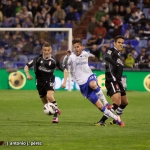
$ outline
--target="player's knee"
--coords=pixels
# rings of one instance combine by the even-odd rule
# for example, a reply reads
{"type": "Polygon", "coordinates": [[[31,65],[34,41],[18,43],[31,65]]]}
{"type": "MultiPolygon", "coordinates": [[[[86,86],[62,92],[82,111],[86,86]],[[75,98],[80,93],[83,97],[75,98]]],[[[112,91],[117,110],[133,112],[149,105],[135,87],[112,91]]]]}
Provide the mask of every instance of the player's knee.
{"type": "Polygon", "coordinates": [[[125,98],[121,99],[121,103],[122,105],[126,105],[127,106],[129,104],[128,99],[126,96],[125,98]]]}
{"type": "Polygon", "coordinates": [[[98,86],[97,85],[95,81],[91,81],[90,83],[90,87],[95,90],[95,88],[96,90],[98,86]]]}
{"type": "Polygon", "coordinates": [[[122,105],[126,105],[126,107],[129,103],[130,102],[126,101],[121,103],[122,105]]]}
{"type": "Polygon", "coordinates": [[[91,102],[95,105],[98,100],[98,97],[94,92],[91,94],[90,95],[88,98],[91,102]]]}
{"type": "Polygon", "coordinates": [[[126,100],[125,103],[126,107],[129,103],[128,100],[126,100]]]}
{"type": "Polygon", "coordinates": [[[115,93],[111,98],[113,102],[114,103],[119,106],[121,105],[122,101],[120,93],[115,93]]]}

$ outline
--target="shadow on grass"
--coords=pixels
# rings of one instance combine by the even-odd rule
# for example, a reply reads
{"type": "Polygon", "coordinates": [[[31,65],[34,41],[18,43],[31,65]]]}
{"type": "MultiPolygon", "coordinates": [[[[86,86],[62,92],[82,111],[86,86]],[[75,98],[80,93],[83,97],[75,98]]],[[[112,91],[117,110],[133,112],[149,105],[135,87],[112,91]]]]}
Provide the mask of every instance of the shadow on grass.
{"type": "Polygon", "coordinates": [[[94,123],[90,122],[92,123],[88,122],[84,122],[80,121],[82,122],[69,121],[65,120],[67,121],[59,121],[59,123],[52,123],[51,120],[44,121],[42,120],[6,120],[2,122],[1,121],[0,126],[16,126],[17,123],[17,126],[52,126],[56,125],[63,126],[94,126],[94,123]]]}

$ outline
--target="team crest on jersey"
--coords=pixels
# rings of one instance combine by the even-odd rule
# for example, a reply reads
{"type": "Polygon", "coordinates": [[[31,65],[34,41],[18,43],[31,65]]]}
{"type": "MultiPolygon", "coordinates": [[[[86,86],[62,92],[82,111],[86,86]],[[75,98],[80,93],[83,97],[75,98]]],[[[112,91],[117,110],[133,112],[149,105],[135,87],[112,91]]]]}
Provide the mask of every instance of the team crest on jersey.
{"type": "Polygon", "coordinates": [[[43,63],[42,59],[40,63],[43,63]]]}
{"type": "Polygon", "coordinates": [[[119,87],[117,83],[116,85],[116,89],[119,89],[119,87]]]}
{"type": "Polygon", "coordinates": [[[49,67],[51,65],[51,61],[49,61],[49,67]]]}

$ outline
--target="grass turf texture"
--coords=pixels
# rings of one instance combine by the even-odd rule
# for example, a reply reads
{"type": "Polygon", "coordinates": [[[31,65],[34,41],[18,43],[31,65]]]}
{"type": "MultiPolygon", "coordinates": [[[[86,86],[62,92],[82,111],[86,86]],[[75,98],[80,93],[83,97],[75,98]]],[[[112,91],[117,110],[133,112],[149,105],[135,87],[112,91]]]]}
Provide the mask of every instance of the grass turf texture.
{"type": "MultiPolygon", "coordinates": [[[[99,126],[94,126],[94,122],[98,121],[103,114],[93,105],[87,100],[78,92],[56,91],[55,96],[62,113],[59,119],[59,124],[51,124],[52,116],[44,115],[43,110],[43,106],[38,96],[37,91],[23,91],[11,90],[5,91],[1,90],[0,93],[0,141],[9,141],[28,141],[29,143],[33,141],[38,141],[42,142],[42,146],[8,146],[4,145],[0,146],[1,149],[21,150],[26,149],[34,149],[47,150],[51,149],[60,150],[92,150],[96,149],[113,150],[150,150],[150,117],[149,113],[150,99],[150,93],[146,92],[128,92],[129,105],[126,109],[124,114],[122,118],[125,123],[125,127],[121,127],[114,125],[109,125],[109,121],[112,119],[107,120],[107,127],[99,126]]],[[[108,96],[107,99],[111,102],[110,98],[108,96]]]]}

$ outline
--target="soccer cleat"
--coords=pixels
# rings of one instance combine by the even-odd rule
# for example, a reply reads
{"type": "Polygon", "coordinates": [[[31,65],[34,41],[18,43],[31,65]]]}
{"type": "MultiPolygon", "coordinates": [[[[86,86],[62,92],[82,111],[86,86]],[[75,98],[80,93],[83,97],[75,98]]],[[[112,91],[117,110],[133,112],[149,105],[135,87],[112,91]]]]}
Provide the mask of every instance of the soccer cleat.
{"type": "Polygon", "coordinates": [[[57,109],[57,114],[60,115],[61,113],[60,109],[57,109]]]}
{"type": "Polygon", "coordinates": [[[121,123],[118,125],[122,127],[125,126],[124,122],[122,120],[121,123]]]}
{"type": "Polygon", "coordinates": [[[109,124],[113,125],[116,124],[114,125],[118,125],[116,121],[117,120],[113,120],[109,122],[111,123],[109,124]]]}
{"type": "Polygon", "coordinates": [[[106,126],[105,122],[100,121],[96,123],[95,122],[95,126],[106,126]]]}
{"type": "Polygon", "coordinates": [[[120,116],[117,115],[116,125],[117,123],[118,125],[123,127],[124,126],[125,126],[124,122],[121,121],[120,116]]]}
{"type": "Polygon", "coordinates": [[[105,105],[108,110],[111,110],[113,107],[113,105],[108,103],[105,105]]]}
{"type": "Polygon", "coordinates": [[[58,123],[58,118],[57,117],[53,117],[52,123],[58,123]]]}

